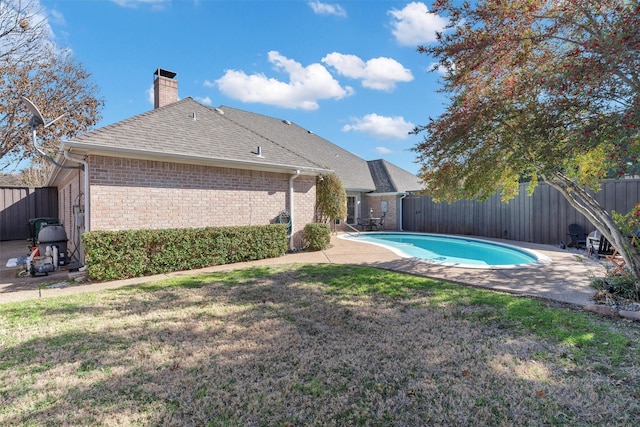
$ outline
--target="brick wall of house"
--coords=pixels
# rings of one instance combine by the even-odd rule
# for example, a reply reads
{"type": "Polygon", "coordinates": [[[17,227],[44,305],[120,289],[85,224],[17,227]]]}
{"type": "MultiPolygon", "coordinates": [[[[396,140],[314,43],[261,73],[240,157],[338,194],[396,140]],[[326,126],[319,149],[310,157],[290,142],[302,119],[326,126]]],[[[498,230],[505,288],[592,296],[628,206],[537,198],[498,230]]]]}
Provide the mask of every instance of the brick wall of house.
{"type": "Polygon", "coordinates": [[[399,196],[391,195],[387,196],[374,197],[370,196],[365,198],[366,202],[363,211],[363,217],[369,216],[370,213],[370,209],[373,209],[373,217],[379,218],[382,217],[382,203],[386,201],[387,207],[387,211],[385,215],[385,230],[399,230],[399,219],[398,217],[401,201],[399,196]]]}
{"type": "MultiPolygon", "coordinates": [[[[358,218],[366,218],[370,216],[371,209],[373,209],[371,216],[378,218],[382,218],[382,202],[387,201],[387,211],[385,215],[385,222],[384,229],[388,231],[400,231],[400,219],[399,217],[402,204],[401,196],[394,195],[382,196],[373,196],[362,193],[349,192],[348,195],[356,198],[356,202],[359,206],[356,210],[358,218]]],[[[336,228],[341,231],[348,232],[352,232],[354,227],[359,230],[361,228],[353,223],[350,227],[342,221],[336,228]]]]}
{"type": "Polygon", "coordinates": [[[84,172],[80,171],[75,171],[74,173],[67,175],[65,179],[58,187],[58,205],[59,217],[66,231],[68,240],[67,248],[70,253],[74,253],[76,260],[83,259],[80,242],[80,237],[84,230],[84,223],[77,223],[73,213],[73,206],[80,206],[84,209],[84,172]]]}
{"type": "MultiPolygon", "coordinates": [[[[89,160],[91,189],[91,230],[151,229],[214,226],[259,225],[273,223],[280,212],[289,208],[289,174],[144,160],[125,159],[92,155],[89,160]]],[[[315,177],[300,175],[294,181],[295,244],[299,245],[301,231],[306,224],[313,221],[315,198],[315,177]]]]}

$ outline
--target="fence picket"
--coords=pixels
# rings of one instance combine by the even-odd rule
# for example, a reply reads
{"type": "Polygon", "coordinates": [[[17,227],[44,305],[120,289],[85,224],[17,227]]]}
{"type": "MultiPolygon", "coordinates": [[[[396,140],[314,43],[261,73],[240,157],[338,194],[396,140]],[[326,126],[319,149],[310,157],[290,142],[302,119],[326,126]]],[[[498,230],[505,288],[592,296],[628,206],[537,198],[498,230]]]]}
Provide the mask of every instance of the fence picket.
{"type": "Polygon", "coordinates": [[[0,241],[17,240],[27,239],[29,235],[27,227],[27,223],[31,218],[44,217],[58,217],[58,192],[56,188],[0,187],[0,241]]]}
{"type": "MultiPolygon", "coordinates": [[[[495,238],[505,238],[513,240],[545,244],[558,244],[562,241],[567,242],[568,224],[579,223],[588,233],[596,228],[566,200],[557,190],[545,183],[540,183],[531,197],[526,194],[527,183],[520,185],[520,194],[507,203],[502,203],[498,194],[492,196],[485,202],[466,200],[449,203],[436,203],[428,196],[413,195],[403,199],[403,230],[408,231],[481,236],[495,238]]],[[[595,194],[597,200],[609,213],[613,210],[623,214],[629,211],[640,201],[640,179],[604,180],[601,190],[595,194]]]]}

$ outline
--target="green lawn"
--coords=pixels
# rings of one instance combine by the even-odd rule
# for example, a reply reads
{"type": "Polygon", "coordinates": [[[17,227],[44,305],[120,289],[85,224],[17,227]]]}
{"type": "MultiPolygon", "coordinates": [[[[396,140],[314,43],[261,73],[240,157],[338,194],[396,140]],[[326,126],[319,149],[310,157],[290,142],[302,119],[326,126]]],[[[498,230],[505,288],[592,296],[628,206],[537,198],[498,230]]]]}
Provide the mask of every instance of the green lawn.
{"type": "Polygon", "coordinates": [[[640,415],[640,328],[636,323],[619,319],[609,319],[556,304],[365,267],[330,265],[264,267],[170,279],[149,284],[94,293],[0,305],[0,425],[195,425],[199,426],[408,425],[636,425],[640,415]]]}

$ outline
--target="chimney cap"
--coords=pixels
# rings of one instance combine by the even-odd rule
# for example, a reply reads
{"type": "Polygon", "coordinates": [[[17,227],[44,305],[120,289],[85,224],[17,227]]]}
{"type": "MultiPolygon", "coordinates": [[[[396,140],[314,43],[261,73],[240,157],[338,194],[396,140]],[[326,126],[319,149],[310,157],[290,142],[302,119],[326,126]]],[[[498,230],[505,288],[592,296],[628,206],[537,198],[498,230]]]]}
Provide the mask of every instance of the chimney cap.
{"type": "Polygon", "coordinates": [[[157,68],[153,75],[155,75],[172,79],[177,75],[177,73],[167,70],[161,68],[157,68]]]}

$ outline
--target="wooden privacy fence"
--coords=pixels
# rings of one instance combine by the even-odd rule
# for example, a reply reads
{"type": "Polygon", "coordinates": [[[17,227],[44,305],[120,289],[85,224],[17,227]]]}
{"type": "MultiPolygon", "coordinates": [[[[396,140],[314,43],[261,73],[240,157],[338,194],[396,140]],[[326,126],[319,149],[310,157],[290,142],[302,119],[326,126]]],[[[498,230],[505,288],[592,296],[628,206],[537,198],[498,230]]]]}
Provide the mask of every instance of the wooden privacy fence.
{"type": "MultiPolygon", "coordinates": [[[[588,233],[596,229],[583,215],[577,212],[559,192],[547,184],[540,183],[532,196],[527,195],[526,184],[521,184],[519,196],[506,203],[501,202],[499,195],[494,195],[484,202],[466,200],[450,203],[436,203],[428,196],[408,196],[403,201],[403,230],[409,231],[480,236],[546,244],[557,244],[570,241],[567,233],[569,223],[579,223],[588,233]]],[[[595,196],[599,203],[610,212],[614,210],[620,213],[628,213],[640,200],[640,179],[604,180],[601,190],[595,196]]]]}
{"type": "Polygon", "coordinates": [[[28,239],[29,235],[27,227],[27,223],[31,218],[46,217],[58,217],[58,192],[56,188],[0,187],[0,241],[28,239]]]}

